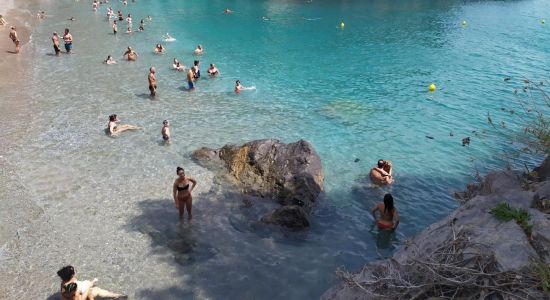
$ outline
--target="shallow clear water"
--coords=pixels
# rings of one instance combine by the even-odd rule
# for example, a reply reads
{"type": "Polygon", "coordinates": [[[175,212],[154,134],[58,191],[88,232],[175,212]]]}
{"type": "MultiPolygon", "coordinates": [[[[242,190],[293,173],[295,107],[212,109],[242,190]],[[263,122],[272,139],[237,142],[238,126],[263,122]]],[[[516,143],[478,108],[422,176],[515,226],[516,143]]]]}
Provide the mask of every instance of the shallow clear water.
{"type": "MultiPolygon", "coordinates": [[[[312,1],[215,1],[139,0],[134,4],[111,3],[114,9],[133,13],[135,30],[140,18],[153,17],[145,32],[126,35],[122,23],[116,37],[105,19],[105,5],[95,14],[89,1],[45,1],[31,11],[44,10],[51,16],[34,28],[32,65],[26,92],[31,98],[25,125],[7,124],[24,128],[25,133],[4,156],[19,171],[9,177],[21,184],[22,201],[43,210],[26,229],[19,230],[17,243],[2,251],[5,262],[22,274],[32,269],[38,282],[32,296],[43,298],[57,291],[56,269],[66,263],[76,265],[82,277],[99,277],[104,287],[126,292],[138,299],[180,298],[245,299],[270,298],[315,299],[334,282],[334,271],[339,265],[356,271],[366,262],[391,254],[405,239],[441,218],[456,206],[451,192],[462,189],[475,173],[506,165],[500,154],[509,145],[492,134],[485,115],[490,111],[496,119],[511,122],[514,117],[499,108],[518,108],[511,94],[522,75],[536,80],[548,78],[550,26],[539,21],[550,8],[547,1],[312,1]],[[249,209],[237,198],[220,189],[212,173],[190,161],[189,152],[203,146],[217,147],[262,138],[278,138],[288,143],[301,138],[311,141],[321,157],[325,171],[326,191],[312,219],[311,230],[299,234],[259,225],[256,221],[271,205],[262,202],[249,209]],[[177,165],[184,166],[199,182],[195,199],[193,225],[179,225],[169,194],[177,165]],[[397,236],[381,237],[373,229],[368,209],[388,191],[394,195],[402,220],[397,236]],[[200,58],[204,78],[208,63],[216,63],[223,76],[213,79],[201,78],[194,93],[185,91],[185,75],[169,69],[174,56],[188,66],[196,57],[191,53],[199,42],[207,50],[200,58]],[[389,189],[370,188],[365,175],[378,158],[393,160],[397,182],[389,189]],[[74,55],[51,56],[50,35],[54,30],[61,33],[68,26],[75,37],[74,55]],[[137,124],[144,129],[113,139],[102,134],[109,114],[117,113],[124,123],[137,124]],[[156,66],[160,93],[155,101],[148,99],[147,67],[156,66]],[[170,119],[174,144],[168,147],[159,145],[162,119],[170,119]],[[153,47],[167,31],[178,41],[166,44],[167,55],[153,55],[153,47]],[[126,47],[132,45],[141,56],[132,64],[120,59],[126,47]],[[235,95],[232,91],[236,79],[257,89],[235,95]],[[101,63],[111,53],[119,63],[109,67],[101,63]],[[470,147],[461,147],[462,137],[472,136],[470,147]],[[426,92],[431,81],[439,87],[435,93],[426,92]],[[235,14],[225,15],[221,12],[228,4],[235,14]],[[504,76],[513,76],[514,82],[503,82],[504,76]],[[66,21],[73,15],[78,21],[66,21]]],[[[20,280],[7,290],[7,295],[18,295],[20,280]]],[[[521,162],[534,163],[537,158],[525,157],[521,162]]],[[[16,98],[16,93],[7,93],[7,100],[16,98]]]]}

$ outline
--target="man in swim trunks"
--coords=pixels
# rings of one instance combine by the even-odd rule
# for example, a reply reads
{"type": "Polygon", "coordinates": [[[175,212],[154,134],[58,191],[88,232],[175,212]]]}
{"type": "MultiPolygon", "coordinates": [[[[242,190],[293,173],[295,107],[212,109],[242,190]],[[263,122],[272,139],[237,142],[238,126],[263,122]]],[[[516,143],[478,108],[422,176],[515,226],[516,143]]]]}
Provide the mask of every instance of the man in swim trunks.
{"type": "Polygon", "coordinates": [[[115,20],[114,19],[112,27],[114,35],[118,34],[117,33],[117,21],[115,20]]]}
{"type": "Polygon", "coordinates": [[[155,97],[156,93],[157,85],[155,74],[156,71],[154,67],[150,67],[150,72],[148,76],[149,85],[149,89],[151,94],[151,97],[155,97]]]}
{"type": "Polygon", "coordinates": [[[394,181],[392,174],[392,168],[391,163],[383,160],[379,160],[377,163],[377,166],[371,169],[370,176],[372,181],[378,184],[392,184],[394,181]]]}
{"type": "Polygon", "coordinates": [[[168,120],[164,120],[163,122],[163,126],[161,130],[161,134],[163,139],[165,142],[165,143],[170,144],[171,142],[170,132],[169,128],[169,124],[168,120]]]}
{"type": "Polygon", "coordinates": [[[193,70],[193,68],[190,68],[187,73],[188,89],[189,90],[194,90],[194,84],[195,78],[193,70]]]}
{"type": "Polygon", "coordinates": [[[376,222],[380,230],[385,230],[394,231],[398,227],[399,223],[399,215],[396,208],[394,207],[394,203],[393,198],[391,194],[385,194],[383,203],[379,203],[374,206],[371,211],[372,215],[376,222]],[[380,211],[380,218],[377,218],[376,211],[380,211]]]}
{"type": "Polygon", "coordinates": [[[72,48],[73,37],[72,36],[69,32],[69,29],[67,28],[65,29],[65,33],[63,37],[63,38],[65,42],[65,48],[67,53],[70,54],[71,54],[72,48]]]}
{"type": "Polygon", "coordinates": [[[54,32],[52,38],[53,46],[56,56],[59,56],[61,51],[60,47],[59,46],[59,38],[57,32],[54,32]]]}
{"type": "Polygon", "coordinates": [[[9,35],[10,39],[12,40],[15,45],[15,53],[18,54],[20,50],[20,42],[18,38],[17,32],[16,31],[16,27],[12,26],[11,25],[11,29],[9,35]]]}

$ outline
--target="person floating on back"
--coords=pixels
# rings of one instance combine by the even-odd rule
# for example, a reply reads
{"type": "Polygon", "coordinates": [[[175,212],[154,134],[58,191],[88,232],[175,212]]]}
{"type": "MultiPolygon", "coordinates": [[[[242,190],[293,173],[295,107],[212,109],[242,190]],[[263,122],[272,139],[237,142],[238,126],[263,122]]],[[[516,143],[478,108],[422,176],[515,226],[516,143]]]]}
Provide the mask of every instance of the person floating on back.
{"type": "Polygon", "coordinates": [[[399,223],[399,215],[396,208],[394,207],[394,203],[393,198],[391,194],[386,194],[384,197],[383,203],[379,203],[374,206],[371,211],[372,215],[376,222],[379,229],[384,230],[394,231],[398,227],[399,223]],[[380,216],[378,219],[375,212],[380,211],[380,216]]]}
{"type": "Polygon", "coordinates": [[[370,177],[373,182],[377,184],[392,184],[394,181],[392,173],[393,169],[392,170],[392,165],[390,161],[379,160],[376,167],[372,168],[370,173],[370,177]]]}

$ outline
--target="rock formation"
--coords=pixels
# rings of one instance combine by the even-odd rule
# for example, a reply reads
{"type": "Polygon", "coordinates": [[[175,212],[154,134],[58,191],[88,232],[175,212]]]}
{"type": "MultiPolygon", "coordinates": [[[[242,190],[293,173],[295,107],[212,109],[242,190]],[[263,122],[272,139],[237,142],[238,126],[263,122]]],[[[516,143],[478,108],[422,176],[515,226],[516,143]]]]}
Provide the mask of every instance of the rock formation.
{"type": "Polygon", "coordinates": [[[277,224],[294,229],[301,229],[309,226],[309,216],[317,198],[323,189],[324,176],[320,159],[313,147],[307,141],[301,140],[294,143],[286,144],[274,139],[251,141],[243,145],[226,145],[219,149],[202,148],[195,151],[192,156],[206,167],[221,167],[233,183],[240,187],[243,193],[250,196],[265,198],[272,198],[280,203],[281,207],[262,218],[262,222],[277,224]]]}

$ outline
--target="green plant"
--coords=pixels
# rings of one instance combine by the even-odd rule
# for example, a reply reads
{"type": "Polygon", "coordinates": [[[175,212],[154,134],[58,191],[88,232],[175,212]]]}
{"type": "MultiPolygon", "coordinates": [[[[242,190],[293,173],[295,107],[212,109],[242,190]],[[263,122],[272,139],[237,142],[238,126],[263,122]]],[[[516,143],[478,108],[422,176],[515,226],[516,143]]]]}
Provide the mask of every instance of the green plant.
{"type": "Polygon", "coordinates": [[[539,281],[539,284],[545,293],[546,292],[550,291],[550,268],[543,260],[539,258],[539,259],[535,260],[532,265],[532,270],[535,276],[539,281]]]}
{"type": "Polygon", "coordinates": [[[529,237],[531,234],[533,229],[533,225],[529,223],[530,215],[526,209],[520,208],[511,208],[508,203],[502,202],[496,205],[491,211],[491,212],[498,220],[503,221],[508,221],[515,220],[516,222],[526,233],[529,237]]]}

